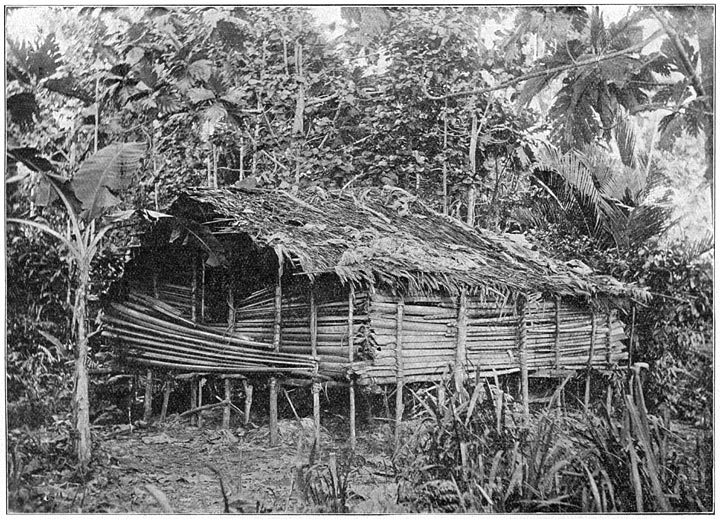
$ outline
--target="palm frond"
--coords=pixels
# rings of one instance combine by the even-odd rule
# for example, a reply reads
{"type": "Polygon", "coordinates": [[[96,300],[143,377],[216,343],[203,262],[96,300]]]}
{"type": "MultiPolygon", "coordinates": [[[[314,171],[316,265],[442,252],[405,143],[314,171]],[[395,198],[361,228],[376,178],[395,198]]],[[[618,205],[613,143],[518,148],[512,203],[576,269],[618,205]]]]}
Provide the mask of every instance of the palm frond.
{"type": "Polygon", "coordinates": [[[703,237],[692,242],[687,245],[686,252],[687,256],[690,261],[695,261],[701,256],[714,249],[714,235],[712,231],[707,231],[703,237]]]}
{"type": "Polygon", "coordinates": [[[628,118],[623,118],[615,129],[615,137],[623,164],[631,168],[642,171],[647,171],[648,156],[639,149],[637,141],[636,126],[632,120],[628,118]]]}
{"type": "Polygon", "coordinates": [[[668,228],[672,211],[670,208],[657,205],[643,205],[633,209],[628,219],[625,232],[628,243],[632,246],[637,246],[647,242],[651,239],[660,235],[668,228]]]}
{"type": "Polygon", "coordinates": [[[538,154],[538,164],[540,168],[557,173],[567,185],[578,202],[584,209],[594,216],[595,220],[593,224],[596,233],[603,232],[609,233],[618,244],[625,241],[621,231],[626,225],[627,216],[617,205],[611,202],[597,187],[594,180],[593,169],[588,163],[589,157],[581,152],[573,150],[563,154],[555,148],[545,146],[538,154]]]}

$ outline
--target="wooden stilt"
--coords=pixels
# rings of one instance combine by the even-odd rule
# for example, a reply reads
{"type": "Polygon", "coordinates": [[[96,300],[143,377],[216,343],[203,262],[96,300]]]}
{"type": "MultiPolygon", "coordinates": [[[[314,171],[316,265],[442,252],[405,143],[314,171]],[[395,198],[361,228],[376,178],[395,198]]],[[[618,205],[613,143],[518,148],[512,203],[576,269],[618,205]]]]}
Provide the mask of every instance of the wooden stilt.
{"type": "Polygon", "coordinates": [[[445,407],[446,399],[445,379],[444,378],[440,382],[438,388],[438,409],[442,411],[445,407]]]}
{"type": "Polygon", "coordinates": [[[127,411],[128,425],[130,425],[130,432],[132,432],[132,410],[135,402],[137,398],[137,376],[136,374],[129,378],[128,384],[129,386],[128,404],[127,411]]]}
{"type": "Polygon", "coordinates": [[[392,419],[389,404],[388,387],[385,385],[382,386],[383,392],[383,407],[385,415],[385,419],[389,421],[390,420],[392,419]]]}
{"type": "Polygon", "coordinates": [[[171,390],[172,388],[170,380],[166,380],[163,386],[163,400],[160,418],[161,423],[166,420],[167,412],[171,390]]]}
{"type": "MultiPolygon", "coordinates": [[[[279,246],[276,250],[278,262],[278,268],[275,289],[275,299],[274,303],[275,309],[273,335],[273,350],[277,352],[280,351],[282,316],[282,287],[283,265],[284,256],[281,248],[279,246]]],[[[269,383],[269,434],[271,446],[278,446],[278,410],[277,406],[278,384],[277,377],[271,376],[269,383]]]]}
{"type": "MultiPolygon", "coordinates": [[[[311,354],[314,359],[318,361],[317,344],[317,306],[314,282],[311,280],[310,293],[310,314],[309,319],[311,354]]],[[[313,406],[315,449],[318,454],[320,451],[321,430],[320,417],[320,398],[321,384],[314,379],[312,384],[313,406]]]]}
{"type": "Polygon", "coordinates": [[[269,383],[269,422],[270,444],[272,446],[278,446],[278,409],[277,405],[278,387],[277,380],[275,377],[271,377],[269,383]]]}
{"type": "Polygon", "coordinates": [[[314,284],[312,282],[310,289],[310,314],[309,319],[310,337],[311,353],[314,359],[318,359],[317,350],[317,305],[314,284]]]}
{"type": "Polygon", "coordinates": [[[321,439],[320,432],[321,434],[320,411],[320,398],[321,384],[315,380],[312,385],[313,405],[314,428],[315,444],[315,449],[318,454],[320,451],[321,439]]]}
{"type": "Polygon", "coordinates": [[[227,430],[230,426],[231,401],[232,387],[232,382],[230,378],[224,378],[224,390],[225,400],[229,403],[224,407],[223,411],[222,428],[227,430]]]}
{"type": "MultiPolygon", "coordinates": [[[[143,420],[148,424],[152,418],[153,394],[153,373],[151,369],[148,369],[146,375],[145,395],[144,402],[144,411],[143,420]]],[[[154,296],[158,298],[158,279],[156,267],[153,264],[153,276],[152,274],[153,290],[154,296]]]]}
{"type": "Polygon", "coordinates": [[[206,296],[206,265],[203,260],[201,263],[201,272],[200,295],[200,321],[205,323],[206,315],[206,306],[205,302],[206,296]]]}
{"type": "MultiPolygon", "coordinates": [[[[230,377],[225,377],[224,382],[224,386],[225,400],[228,402],[223,411],[222,428],[227,429],[230,427],[230,416],[232,404],[231,405],[232,385],[232,381],[230,377]]],[[[227,319],[228,321],[228,327],[232,329],[234,327],[235,321],[234,295],[231,282],[228,279],[228,293],[227,297],[228,315],[227,319]]]]}
{"type": "MultiPolygon", "coordinates": [[[[197,401],[198,393],[197,389],[197,385],[195,377],[191,377],[189,380],[190,388],[190,409],[192,410],[198,407],[197,401]]],[[[197,415],[193,414],[191,417],[190,422],[191,425],[197,425],[197,415]]]]}
{"type": "Polygon", "coordinates": [[[228,324],[230,329],[234,329],[236,314],[234,304],[234,294],[231,286],[229,284],[228,289],[228,295],[227,299],[228,309],[228,324]]]}
{"type": "Polygon", "coordinates": [[[555,369],[560,370],[561,355],[560,346],[561,322],[560,314],[561,306],[561,297],[556,295],[555,300],[555,335],[554,339],[555,341],[554,347],[555,353],[555,369]]]}
{"type": "Polygon", "coordinates": [[[144,406],[144,411],[143,420],[147,423],[149,423],[152,417],[153,393],[153,374],[152,370],[148,369],[146,377],[145,393],[144,406]]]}
{"type": "MultiPolygon", "coordinates": [[[[561,296],[555,296],[555,333],[554,339],[555,361],[555,369],[558,373],[561,368],[561,319],[560,315],[561,309],[561,302],[562,304],[561,296]]],[[[560,391],[559,397],[557,400],[557,406],[562,408],[564,400],[564,384],[560,391]]]]}
{"type": "Polygon", "coordinates": [[[356,446],[356,417],[355,394],[355,382],[353,379],[350,383],[349,392],[349,398],[350,438],[350,447],[353,451],[356,446]]]}
{"type": "Polygon", "coordinates": [[[250,422],[250,417],[253,395],[253,386],[247,380],[243,380],[243,388],[245,396],[244,415],[243,425],[248,426],[250,422]]]}
{"type": "Polygon", "coordinates": [[[591,329],[590,346],[587,367],[587,371],[585,388],[584,403],[585,410],[587,410],[589,405],[590,399],[591,374],[592,368],[592,363],[594,354],[595,344],[596,328],[595,311],[591,310],[591,329]]]}
{"type": "MultiPolygon", "coordinates": [[[[203,403],[202,394],[205,381],[205,377],[198,377],[197,384],[197,407],[202,407],[203,403]]],[[[203,425],[203,420],[202,411],[197,414],[197,425],[200,429],[203,425]]]]}
{"type": "Polygon", "coordinates": [[[527,327],[526,316],[528,303],[526,296],[521,296],[518,300],[518,311],[519,315],[518,328],[518,353],[520,372],[520,378],[522,399],[523,411],[523,417],[526,424],[529,422],[529,381],[527,359],[527,327]]]}
{"type": "Polygon", "coordinates": [[[400,442],[400,432],[403,410],[403,390],[404,380],[403,343],[403,333],[404,303],[402,299],[397,303],[396,326],[396,395],[395,418],[394,441],[395,439],[395,451],[399,450],[400,442]]]}
{"type": "Polygon", "coordinates": [[[282,317],[282,287],[283,265],[283,255],[282,251],[279,247],[276,251],[278,262],[278,269],[275,287],[274,314],[273,339],[273,347],[274,351],[280,351],[282,317]]]}
{"type": "Polygon", "coordinates": [[[197,266],[198,260],[197,255],[194,255],[192,262],[192,271],[191,294],[192,303],[191,310],[191,320],[197,323],[198,315],[197,301],[198,293],[198,279],[197,266]]]}
{"type": "MultiPolygon", "coordinates": [[[[193,322],[197,322],[198,316],[197,299],[198,289],[198,275],[197,271],[198,255],[193,253],[192,262],[191,298],[192,302],[191,307],[191,319],[193,322]]],[[[195,377],[191,376],[188,380],[190,385],[190,410],[194,409],[198,406],[197,401],[198,395],[195,377]]],[[[193,414],[190,419],[191,426],[197,425],[197,415],[193,414]]]]}
{"type": "Polygon", "coordinates": [[[467,326],[467,294],[465,289],[463,288],[460,293],[458,304],[457,323],[456,356],[455,355],[454,374],[456,390],[463,401],[467,399],[468,395],[464,387],[464,383],[466,374],[466,366],[467,326]]]}
{"type": "MultiPolygon", "coordinates": [[[[348,338],[349,360],[351,370],[354,360],[354,309],[355,297],[353,285],[351,283],[348,299],[348,338]]],[[[356,444],[356,425],[355,402],[355,380],[353,375],[351,375],[349,394],[349,410],[350,432],[350,448],[354,451],[356,444]]]]}

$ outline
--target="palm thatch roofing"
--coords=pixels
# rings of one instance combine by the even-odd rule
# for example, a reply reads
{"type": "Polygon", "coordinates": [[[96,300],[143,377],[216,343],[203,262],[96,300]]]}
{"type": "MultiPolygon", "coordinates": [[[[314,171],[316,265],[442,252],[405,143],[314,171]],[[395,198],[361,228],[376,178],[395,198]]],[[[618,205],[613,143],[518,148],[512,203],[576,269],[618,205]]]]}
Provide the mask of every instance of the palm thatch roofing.
{"type": "Polygon", "coordinates": [[[494,292],[502,296],[537,293],[590,299],[605,298],[617,301],[629,298],[644,300],[648,298],[646,290],[619,281],[609,276],[579,273],[572,268],[491,231],[472,228],[453,218],[438,213],[404,190],[393,188],[370,188],[338,191],[300,190],[294,193],[282,190],[227,188],[217,189],[199,188],[181,194],[171,206],[170,213],[191,218],[206,225],[214,235],[246,233],[259,245],[273,248],[310,276],[334,272],[344,283],[351,282],[373,288],[379,285],[396,292],[413,294],[438,293],[457,294],[463,286],[476,294],[494,292]]]}

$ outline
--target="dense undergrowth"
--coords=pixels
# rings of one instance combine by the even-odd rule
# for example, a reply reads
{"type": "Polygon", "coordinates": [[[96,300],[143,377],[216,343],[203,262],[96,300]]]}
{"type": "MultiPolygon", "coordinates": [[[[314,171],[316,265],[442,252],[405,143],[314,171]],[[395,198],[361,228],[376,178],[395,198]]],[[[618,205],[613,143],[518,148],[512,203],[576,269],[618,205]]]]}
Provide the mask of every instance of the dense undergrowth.
{"type": "Polygon", "coordinates": [[[508,394],[484,380],[471,388],[470,399],[452,391],[443,406],[433,390],[415,395],[422,408],[415,418],[421,422],[398,455],[404,483],[400,498],[418,511],[471,512],[614,512],[705,511],[712,508],[712,444],[710,431],[697,431],[696,443],[682,445],[669,422],[646,411],[639,375],[634,374],[627,380],[618,384],[586,411],[580,405],[564,408],[559,405],[562,385],[555,393],[546,407],[530,414],[529,420],[524,422],[519,407],[508,394]]]}
{"type": "MultiPolygon", "coordinates": [[[[292,475],[293,511],[308,513],[512,512],[521,513],[707,511],[713,508],[712,479],[712,434],[710,428],[688,427],[646,411],[639,373],[625,374],[623,369],[611,383],[609,392],[596,391],[589,409],[585,410],[567,381],[561,383],[547,404],[533,405],[527,422],[523,419],[522,407],[494,381],[481,380],[468,385],[461,395],[448,383],[443,401],[438,400],[438,385],[415,385],[407,387],[406,418],[401,428],[400,449],[394,451],[393,430],[378,416],[371,423],[363,413],[359,424],[358,447],[354,452],[343,445],[347,439],[347,422],[331,408],[326,410],[324,425],[329,428],[321,453],[312,448],[311,419],[304,419],[306,442],[290,443],[287,475],[292,475]],[[368,474],[381,474],[380,484],[368,483],[368,474]]],[[[8,484],[10,510],[31,512],[90,511],[97,503],[79,501],[108,469],[101,458],[114,428],[128,428],[128,424],[95,426],[99,450],[87,474],[78,474],[73,463],[70,421],[55,417],[39,429],[16,428],[9,431],[8,484]]],[[[248,428],[245,448],[266,449],[266,436],[254,443],[248,438],[265,430],[265,423],[248,428]]],[[[147,428],[139,423],[139,434],[179,434],[159,423],[147,428]]],[[[219,416],[203,425],[208,432],[219,434],[219,416]]],[[[294,423],[292,411],[281,408],[283,422],[294,423]]],[[[201,434],[198,455],[215,447],[204,446],[201,434]]],[[[137,474],[138,488],[142,489],[143,474],[137,474]]],[[[183,430],[189,426],[181,420],[176,426],[183,430]]]]}

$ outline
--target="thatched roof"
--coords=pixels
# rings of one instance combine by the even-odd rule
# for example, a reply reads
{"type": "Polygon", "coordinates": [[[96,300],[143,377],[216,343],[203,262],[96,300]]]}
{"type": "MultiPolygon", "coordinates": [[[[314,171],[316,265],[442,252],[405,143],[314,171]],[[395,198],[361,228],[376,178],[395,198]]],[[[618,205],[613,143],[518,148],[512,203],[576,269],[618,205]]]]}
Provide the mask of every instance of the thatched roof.
{"type": "Polygon", "coordinates": [[[474,230],[457,220],[435,212],[407,192],[399,189],[377,188],[328,192],[318,189],[294,193],[278,190],[218,189],[197,189],[184,193],[172,205],[170,212],[192,218],[206,225],[215,235],[247,233],[258,245],[271,247],[282,253],[309,276],[335,272],[343,282],[363,283],[371,287],[383,285],[394,290],[416,293],[439,291],[456,294],[463,285],[481,293],[484,289],[504,295],[539,293],[588,298],[601,297],[646,299],[646,292],[608,276],[585,275],[500,235],[483,229],[474,230]]]}

